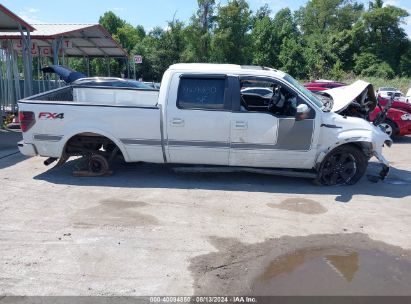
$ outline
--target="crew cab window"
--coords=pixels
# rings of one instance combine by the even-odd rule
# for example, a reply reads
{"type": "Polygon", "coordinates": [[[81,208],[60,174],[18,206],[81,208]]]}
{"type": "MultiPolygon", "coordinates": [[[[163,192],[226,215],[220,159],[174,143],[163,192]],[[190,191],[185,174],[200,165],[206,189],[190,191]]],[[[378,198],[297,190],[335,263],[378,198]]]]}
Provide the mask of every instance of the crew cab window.
{"type": "Polygon", "coordinates": [[[185,109],[210,109],[221,110],[225,108],[225,102],[226,80],[225,78],[195,78],[191,77],[187,78],[183,77],[180,80],[177,101],[177,107],[185,109]]]}

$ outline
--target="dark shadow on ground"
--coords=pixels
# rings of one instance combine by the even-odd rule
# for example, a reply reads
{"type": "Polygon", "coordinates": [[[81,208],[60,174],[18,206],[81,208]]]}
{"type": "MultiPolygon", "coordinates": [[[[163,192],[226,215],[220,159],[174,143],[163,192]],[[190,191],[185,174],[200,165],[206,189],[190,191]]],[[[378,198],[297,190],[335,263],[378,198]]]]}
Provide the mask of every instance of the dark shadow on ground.
{"type": "Polygon", "coordinates": [[[14,165],[29,158],[23,155],[19,152],[18,151],[16,152],[12,152],[13,154],[0,158],[0,169],[6,168],[14,165]]]}
{"type": "Polygon", "coordinates": [[[23,156],[19,152],[17,145],[18,141],[22,140],[22,135],[20,131],[12,130],[0,130],[0,169],[8,167],[13,165],[27,158],[23,156]],[[19,155],[20,157],[15,156],[19,155]]]}
{"type": "Polygon", "coordinates": [[[396,137],[394,140],[394,145],[397,144],[410,144],[411,142],[411,136],[403,136],[399,137],[396,137]]]}
{"type": "MultiPolygon", "coordinates": [[[[72,171],[78,164],[80,160],[73,160],[58,168],[53,168],[33,178],[56,184],[83,186],[92,186],[138,188],[161,188],[184,189],[194,189],[236,191],[301,194],[319,194],[336,195],[336,201],[343,202],[349,202],[354,195],[366,195],[396,198],[403,198],[411,195],[411,172],[403,170],[392,168],[391,175],[409,185],[398,185],[391,183],[384,183],[380,182],[376,184],[370,182],[365,178],[355,185],[351,186],[321,187],[316,185],[309,179],[285,177],[245,173],[175,173],[170,165],[161,165],[141,163],[128,164],[120,163],[115,165],[115,174],[108,177],[86,177],[81,178],[72,176],[72,171]]],[[[367,174],[378,172],[378,165],[371,162],[367,174]]]]}

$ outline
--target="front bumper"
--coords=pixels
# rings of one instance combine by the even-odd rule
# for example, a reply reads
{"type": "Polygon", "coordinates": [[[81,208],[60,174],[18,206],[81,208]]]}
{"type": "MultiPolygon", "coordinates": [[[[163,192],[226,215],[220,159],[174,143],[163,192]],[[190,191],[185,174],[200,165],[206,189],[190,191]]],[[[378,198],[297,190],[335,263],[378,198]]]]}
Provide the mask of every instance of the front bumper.
{"type": "Polygon", "coordinates": [[[37,152],[35,146],[32,144],[26,143],[23,141],[19,141],[17,145],[20,152],[21,153],[26,156],[36,156],[37,154],[37,152]]]}
{"type": "Polygon", "coordinates": [[[367,175],[368,180],[372,182],[377,183],[380,179],[381,181],[385,180],[388,175],[390,170],[389,163],[380,152],[374,151],[373,155],[378,159],[382,167],[378,175],[367,175]]]}

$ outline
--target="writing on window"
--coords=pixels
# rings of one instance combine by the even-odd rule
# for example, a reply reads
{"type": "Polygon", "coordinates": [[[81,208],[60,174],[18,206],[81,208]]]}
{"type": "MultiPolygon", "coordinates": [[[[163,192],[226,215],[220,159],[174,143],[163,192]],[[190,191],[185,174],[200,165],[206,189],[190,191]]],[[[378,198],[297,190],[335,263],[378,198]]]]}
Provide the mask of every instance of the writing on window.
{"type": "Polygon", "coordinates": [[[180,108],[203,109],[224,109],[225,83],[225,79],[191,78],[181,78],[180,83],[177,103],[180,108]]]}

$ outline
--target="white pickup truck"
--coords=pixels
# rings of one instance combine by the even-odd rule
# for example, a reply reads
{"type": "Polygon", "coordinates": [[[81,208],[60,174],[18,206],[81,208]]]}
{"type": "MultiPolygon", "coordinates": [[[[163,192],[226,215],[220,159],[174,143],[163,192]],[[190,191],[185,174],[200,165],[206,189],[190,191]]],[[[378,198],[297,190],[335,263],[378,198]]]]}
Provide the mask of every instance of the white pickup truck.
{"type": "Polygon", "coordinates": [[[369,159],[374,156],[383,164],[379,178],[384,179],[389,169],[389,164],[382,155],[383,145],[391,146],[392,141],[383,131],[359,116],[365,115],[377,105],[372,85],[360,81],[342,90],[329,90],[329,98],[322,100],[307,90],[289,75],[274,69],[249,66],[205,64],[178,64],[170,67],[164,74],[160,90],[131,89],[118,87],[80,86],[68,86],[18,101],[23,140],[17,144],[23,155],[48,157],[47,164],[58,159],[61,166],[70,156],[85,155],[89,157],[89,170],[97,174],[105,174],[115,154],[120,154],[126,162],[141,162],[201,165],[205,168],[228,168],[253,172],[273,172],[279,174],[312,177],[325,185],[354,184],[364,175],[369,159]]]}

